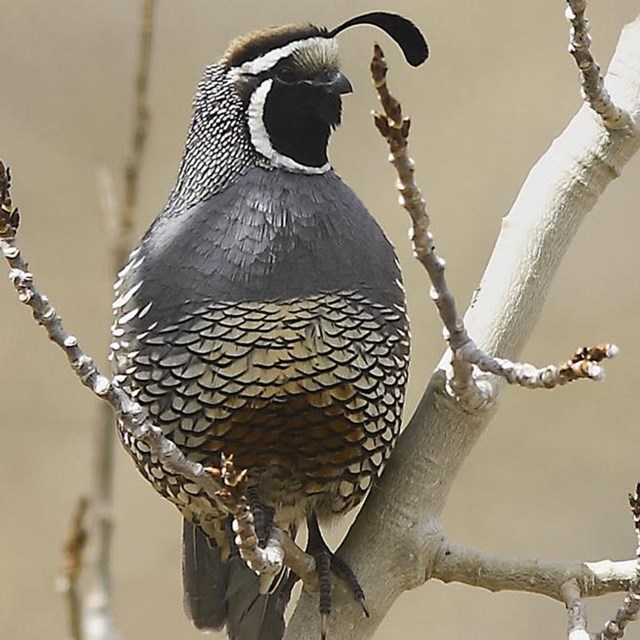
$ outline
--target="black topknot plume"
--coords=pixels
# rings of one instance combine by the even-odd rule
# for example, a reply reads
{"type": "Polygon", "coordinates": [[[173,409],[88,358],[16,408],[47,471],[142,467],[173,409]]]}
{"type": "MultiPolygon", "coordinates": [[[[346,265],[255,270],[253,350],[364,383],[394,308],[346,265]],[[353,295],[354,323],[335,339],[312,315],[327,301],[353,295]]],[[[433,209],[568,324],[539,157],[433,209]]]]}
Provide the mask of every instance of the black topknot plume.
{"type": "Polygon", "coordinates": [[[414,23],[401,15],[385,12],[371,12],[351,18],[327,33],[327,37],[333,37],[351,26],[362,24],[369,24],[377,27],[386,32],[400,47],[408,63],[416,67],[425,61],[429,54],[427,42],[421,32],[414,23]]]}

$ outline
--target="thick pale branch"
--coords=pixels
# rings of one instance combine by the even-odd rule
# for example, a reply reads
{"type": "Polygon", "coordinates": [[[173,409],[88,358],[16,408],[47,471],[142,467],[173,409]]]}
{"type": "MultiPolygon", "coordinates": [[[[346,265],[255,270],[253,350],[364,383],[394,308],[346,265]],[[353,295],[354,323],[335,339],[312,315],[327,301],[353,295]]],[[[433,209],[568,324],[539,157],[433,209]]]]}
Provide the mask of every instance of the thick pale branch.
{"type": "MultiPolygon", "coordinates": [[[[430,569],[427,579],[436,579],[446,583],[456,582],[497,592],[507,590],[540,594],[564,603],[568,610],[570,640],[586,640],[596,635],[588,633],[583,598],[600,596],[606,594],[627,591],[624,603],[614,618],[606,624],[604,630],[597,636],[603,640],[615,640],[621,638],[628,623],[636,617],[640,607],[640,595],[638,591],[638,560],[583,562],[559,562],[547,561],[536,558],[519,558],[487,553],[455,544],[443,542],[430,569]]],[[[629,496],[636,524],[640,521],[640,507],[636,495],[629,496]]]]}
{"type": "MultiPolygon", "coordinates": [[[[443,542],[439,518],[459,469],[492,417],[492,410],[469,411],[454,402],[444,388],[451,356],[446,354],[430,382],[411,421],[402,434],[382,478],[371,493],[339,551],[356,573],[365,591],[372,617],[364,620],[358,606],[339,590],[335,598],[337,611],[331,623],[332,640],[362,640],[370,638],[400,593],[423,583],[443,542]]],[[[603,191],[640,147],[640,139],[633,127],[623,131],[608,131],[588,107],[584,106],[531,172],[505,222],[477,294],[465,318],[468,331],[485,351],[514,360],[518,355],[534,327],[554,275],[574,234],[603,191]]],[[[640,119],[640,19],[624,28],[606,80],[613,100],[636,124],[640,119]]],[[[287,628],[287,639],[314,640],[318,625],[317,602],[304,596],[287,628]]]]}

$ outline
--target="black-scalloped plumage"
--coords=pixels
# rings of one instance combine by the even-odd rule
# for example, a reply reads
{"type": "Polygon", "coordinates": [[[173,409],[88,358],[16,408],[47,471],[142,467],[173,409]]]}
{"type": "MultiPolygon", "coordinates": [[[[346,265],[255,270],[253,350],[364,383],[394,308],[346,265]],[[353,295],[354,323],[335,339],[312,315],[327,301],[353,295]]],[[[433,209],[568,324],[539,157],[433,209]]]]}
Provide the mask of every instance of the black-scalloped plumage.
{"type": "MultiPolygon", "coordinates": [[[[308,515],[331,519],[358,505],[384,466],[400,429],[409,358],[409,331],[401,275],[394,250],[363,204],[331,169],[281,167],[256,146],[249,120],[251,93],[268,77],[276,88],[277,79],[267,69],[259,79],[234,76],[231,69],[278,47],[325,32],[315,27],[294,26],[259,34],[236,42],[220,63],[208,69],[196,95],[193,119],[176,185],[167,204],[135,250],[117,281],[111,358],[120,380],[158,426],[192,459],[215,466],[222,453],[233,454],[237,465],[248,470],[250,488],[280,527],[294,529],[308,515]]],[[[120,437],[143,474],[163,496],[175,504],[185,518],[184,545],[185,605],[191,617],[200,628],[226,627],[230,637],[239,640],[272,640],[282,635],[288,590],[280,586],[271,595],[258,595],[256,576],[234,555],[225,518],[194,485],[172,475],[123,429],[120,437]]],[[[321,70],[318,82],[304,78],[316,91],[332,91],[324,79],[338,69],[321,70]]],[[[289,117],[296,118],[294,103],[289,117]]]]}

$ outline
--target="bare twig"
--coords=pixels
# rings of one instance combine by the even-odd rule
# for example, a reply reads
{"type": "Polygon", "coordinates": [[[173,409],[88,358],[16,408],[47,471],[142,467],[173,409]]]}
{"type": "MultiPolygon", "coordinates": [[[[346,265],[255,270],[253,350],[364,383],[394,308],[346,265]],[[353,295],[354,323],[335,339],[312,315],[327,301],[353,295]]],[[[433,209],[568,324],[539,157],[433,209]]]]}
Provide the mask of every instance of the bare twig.
{"type": "Polygon", "coordinates": [[[628,623],[637,619],[640,608],[640,484],[638,484],[634,494],[629,494],[629,502],[633,517],[637,540],[636,555],[635,572],[622,606],[618,610],[614,618],[606,623],[603,630],[599,636],[599,640],[617,640],[623,637],[626,627],[628,623]]]}
{"type": "Polygon", "coordinates": [[[318,575],[316,571],[316,562],[314,557],[302,550],[288,534],[278,529],[274,529],[272,536],[276,537],[283,550],[285,559],[284,563],[304,584],[306,589],[313,592],[319,589],[318,575]]]}
{"type": "Polygon", "coordinates": [[[97,396],[109,404],[124,427],[135,438],[149,447],[150,451],[163,465],[167,472],[198,484],[209,499],[218,509],[221,504],[217,494],[224,486],[204,469],[202,465],[189,461],[175,444],[164,436],[161,430],[146,419],[140,405],[134,401],[114,382],[99,372],[92,358],[81,349],[76,338],[65,331],[61,319],[47,298],[36,289],[33,276],[28,270],[28,266],[15,242],[19,221],[17,210],[12,208],[10,192],[10,173],[0,160],[0,250],[10,266],[10,279],[18,294],[19,300],[31,308],[35,320],[45,329],[49,338],[63,350],[80,381],[97,396]]]}
{"type": "Polygon", "coordinates": [[[28,270],[28,266],[15,242],[19,224],[19,215],[13,205],[10,193],[10,172],[0,160],[0,251],[11,267],[10,278],[21,302],[31,308],[34,318],[46,331],[49,338],[63,350],[80,381],[98,397],[108,403],[123,426],[134,438],[148,447],[150,454],[156,458],[167,474],[177,477],[180,482],[195,483],[202,491],[201,498],[209,501],[209,508],[213,511],[225,510],[239,521],[240,542],[246,556],[254,561],[254,570],[272,572],[278,563],[287,565],[304,580],[308,578],[313,587],[316,579],[311,575],[313,559],[308,556],[290,540],[284,545],[285,532],[275,531],[265,549],[258,548],[251,514],[242,490],[245,477],[243,471],[236,471],[229,458],[224,462],[221,469],[216,471],[187,459],[178,447],[144,416],[142,408],[121,389],[117,383],[101,374],[92,359],[80,347],[76,338],[65,331],[61,319],[47,298],[36,289],[33,276],[28,270]]]}
{"type": "MultiPolygon", "coordinates": [[[[445,261],[436,254],[432,235],[429,229],[430,221],[426,208],[426,203],[414,178],[415,164],[408,154],[408,138],[410,127],[410,119],[403,116],[400,103],[390,94],[386,80],[388,68],[381,46],[375,44],[371,65],[371,74],[384,114],[374,113],[374,122],[380,133],[385,139],[390,149],[390,160],[398,174],[398,188],[401,194],[400,201],[412,219],[411,239],[415,257],[426,269],[433,284],[430,296],[437,306],[441,318],[445,327],[446,337],[454,354],[464,345],[469,343],[470,339],[456,309],[455,300],[448,287],[445,276],[445,261]]],[[[483,405],[491,401],[488,388],[474,383],[472,365],[454,356],[452,387],[465,390],[465,396],[475,405],[483,405]]]]}
{"type": "Polygon", "coordinates": [[[602,119],[603,125],[609,129],[622,129],[631,125],[630,115],[614,104],[605,86],[599,66],[590,51],[591,39],[589,32],[589,23],[585,16],[587,0],[567,0],[566,16],[571,25],[569,51],[574,58],[580,71],[581,92],[585,101],[602,119]]]}
{"type": "MultiPolygon", "coordinates": [[[[89,583],[85,598],[85,613],[92,638],[96,640],[109,640],[117,636],[113,621],[111,599],[111,571],[110,562],[113,526],[112,509],[113,501],[115,434],[113,413],[109,407],[103,403],[94,443],[94,451],[92,505],[95,525],[94,549],[87,567],[89,583]]],[[[103,209],[108,223],[112,269],[114,277],[125,261],[133,243],[134,221],[144,149],[148,135],[149,111],[147,103],[151,57],[155,0],[144,0],[142,7],[138,65],[135,87],[134,123],[130,156],[124,171],[124,200],[119,208],[116,203],[111,175],[106,168],[100,174],[103,209]]]]}
{"type": "MultiPolygon", "coordinates": [[[[531,389],[545,388],[549,389],[582,379],[588,379],[599,382],[604,376],[604,371],[600,365],[603,360],[616,357],[619,351],[617,345],[607,344],[590,347],[584,347],[577,351],[571,359],[559,366],[549,365],[543,368],[539,368],[527,363],[516,363],[509,360],[489,356],[476,346],[477,351],[468,356],[460,355],[466,357],[483,371],[497,375],[509,383],[531,389]]],[[[463,355],[466,347],[462,348],[463,355]]]]}
{"type": "Polygon", "coordinates": [[[473,365],[484,372],[496,375],[510,383],[529,388],[551,388],[580,379],[600,380],[603,376],[603,371],[599,364],[604,359],[613,357],[619,352],[615,344],[580,349],[571,360],[560,366],[551,365],[541,368],[525,363],[517,363],[506,359],[493,357],[478,347],[468,334],[462,318],[458,316],[454,298],[448,287],[445,276],[445,262],[435,252],[425,201],[415,180],[414,171],[415,164],[408,154],[408,139],[411,119],[403,116],[401,105],[390,93],[386,82],[387,66],[382,49],[375,44],[371,68],[373,83],[378,93],[384,114],[374,114],[374,120],[377,128],[388,144],[391,154],[390,159],[398,174],[398,188],[401,194],[400,202],[411,216],[412,226],[411,237],[415,256],[427,271],[432,283],[431,297],[436,304],[445,328],[445,335],[451,349],[453,374],[448,383],[455,396],[468,408],[477,410],[492,402],[494,395],[493,387],[474,377],[473,365]]]}
{"type": "MultiPolygon", "coordinates": [[[[111,240],[114,271],[118,271],[124,264],[132,247],[135,215],[139,192],[139,183],[144,152],[148,136],[150,113],[148,105],[148,93],[153,36],[153,19],[156,0],[144,0],[142,8],[138,65],[135,83],[134,121],[130,154],[124,172],[124,197],[120,210],[111,210],[111,215],[116,214],[110,225],[111,231],[111,240]]],[[[110,207],[104,210],[109,215],[110,207]]]]}
{"type": "Polygon", "coordinates": [[[580,589],[576,580],[572,579],[564,584],[561,589],[564,603],[567,609],[568,622],[567,631],[568,640],[591,640],[591,636],[587,630],[587,625],[586,610],[581,597],[580,589]]]}
{"type": "Polygon", "coordinates": [[[68,538],[65,542],[63,550],[64,565],[58,586],[59,590],[64,594],[67,600],[69,613],[69,633],[71,640],[83,640],[84,636],[82,604],[82,599],[79,586],[79,579],[83,565],[84,552],[87,540],[87,533],[85,520],[89,504],[86,497],[81,497],[78,501],[72,516],[68,538]]]}

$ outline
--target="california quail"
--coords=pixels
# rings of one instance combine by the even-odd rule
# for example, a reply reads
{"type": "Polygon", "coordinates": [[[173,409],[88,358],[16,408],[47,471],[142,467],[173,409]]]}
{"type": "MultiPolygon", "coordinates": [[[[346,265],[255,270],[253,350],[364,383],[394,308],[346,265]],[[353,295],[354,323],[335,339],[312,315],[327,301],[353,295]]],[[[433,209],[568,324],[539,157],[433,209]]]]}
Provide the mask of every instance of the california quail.
{"type": "MultiPolygon", "coordinates": [[[[340,70],[335,35],[352,24],[367,23],[381,27],[399,43],[410,63],[417,65],[427,57],[426,43],[415,26],[400,16],[377,12],[354,18],[332,31],[308,24],[265,29],[234,40],[221,60],[207,69],[194,100],[194,113],[176,185],[163,212],[157,217],[119,275],[115,290],[112,360],[118,380],[190,459],[211,465],[219,464],[221,454],[233,454],[236,465],[247,470],[250,494],[267,532],[272,522],[293,532],[306,517],[310,529],[310,551],[319,555],[361,595],[356,581],[343,562],[331,555],[320,536],[317,518],[329,520],[357,506],[381,471],[399,433],[409,358],[409,331],[401,273],[392,245],[358,198],[333,171],[327,159],[327,142],[341,118],[341,96],[352,88],[340,70]]],[[[197,487],[167,472],[143,445],[120,428],[120,438],[141,471],[161,495],[173,502],[184,516],[183,565],[186,609],[196,626],[205,630],[226,627],[230,637],[240,640],[274,640],[284,633],[283,613],[293,583],[284,576],[269,594],[259,595],[257,578],[236,554],[227,518],[207,501],[197,487]]]]}

